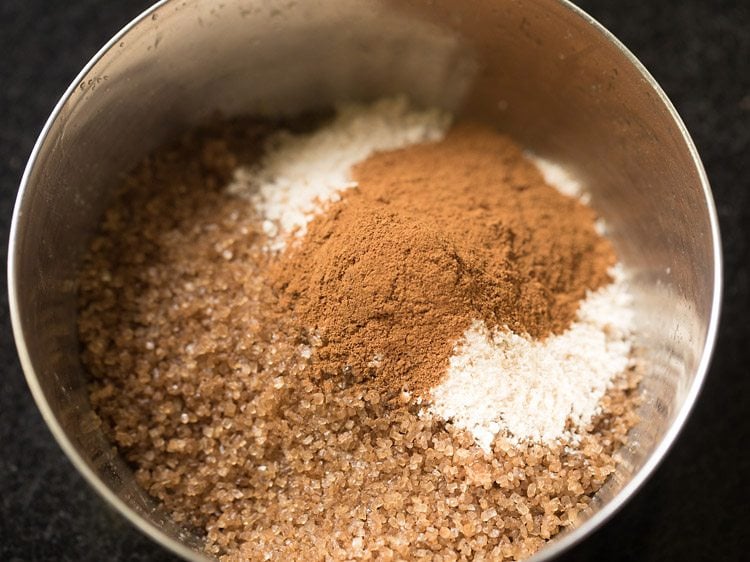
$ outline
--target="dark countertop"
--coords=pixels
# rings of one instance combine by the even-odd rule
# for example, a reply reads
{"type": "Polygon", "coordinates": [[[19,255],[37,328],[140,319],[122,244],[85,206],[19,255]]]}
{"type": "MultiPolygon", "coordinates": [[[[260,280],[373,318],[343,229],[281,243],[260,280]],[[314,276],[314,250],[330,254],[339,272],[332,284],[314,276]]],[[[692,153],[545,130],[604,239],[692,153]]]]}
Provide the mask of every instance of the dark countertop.
{"type": "MultiPolygon", "coordinates": [[[[750,3],[745,0],[582,0],[578,3],[617,35],[651,71],[677,107],[698,146],[712,184],[722,227],[726,266],[725,304],[717,351],[704,389],[692,416],[668,456],[644,488],[596,534],[561,559],[565,561],[747,560],[750,459],[750,346],[748,342],[749,285],[750,163],[750,3]]],[[[10,332],[4,273],[0,312],[2,382],[0,400],[0,560],[143,561],[175,559],[140,534],[101,501],[71,466],[44,425],[23,379],[10,332]]],[[[83,65],[108,38],[148,4],[146,0],[48,2],[44,0],[3,0],[0,4],[0,242],[4,261],[11,211],[20,176],[35,139],[56,101],[83,65]]]]}

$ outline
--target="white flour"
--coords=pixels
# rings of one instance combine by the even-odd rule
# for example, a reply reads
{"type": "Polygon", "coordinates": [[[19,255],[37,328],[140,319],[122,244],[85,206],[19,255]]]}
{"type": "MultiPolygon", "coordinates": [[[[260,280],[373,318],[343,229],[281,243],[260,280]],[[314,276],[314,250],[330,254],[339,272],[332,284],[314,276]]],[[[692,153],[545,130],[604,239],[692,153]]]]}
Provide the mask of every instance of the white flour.
{"type": "Polygon", "coordinates": [[[304,236],[307,225],[317,213],[321,212],[327,203],[337,201],[341,191],[356,186],[350,175],[351,167],[376,152],[395,149],[423,142],[441,140],[450,123],[450,115],[436,109],[414,110],[404,97],[383,99],[369,106],[349,105],[338,108],[336,117],[331,123],[309,134],[297,135],[282,133],[272,139],[259,165],[251,168],[238,168],[227,190],[231,193],[247,197],[266,220],[263,228],[271,239],[270,250],[282,250],[285,246],[289,235],[304,236]]]}
{"type": "Polygon", "coordinates": [[[561,193],[569,197],[577,198],[585,204],[589,204],[589,194],[584,191],[580,182],[569,174],[567,170],[555,162],[550,161],[530,153],[527,153],[527,158],[535,164],[541,173],[546,183],[554,187],[561,193]]]}
{"type": "MultiPolygon", "coordinates": [[[[535,164],[541,173],[546,183],[554,187],[561,193],[570,197],[577,198],[587,206],[590,202],[590,194],[584,191],[583,187],[580,182],[569,174],[567,170],[557,163],[542,158],[531,153],[527,153],[527,158],[535,164]]],[[[596,232],[603,237],[607,234],[607,226],[604,220],[599,217],[594,225],[596,232]]]]}
{"type": "Polygon", "coordinates": [[[476,322],[467,330],[450,360],[449,370],[442,383],[433,389],[430,412],[444,419],[452,419],[456,426],[468,430],[482,448],[489,451],[496,433],[506,433],[511,441],[530,440],[548,442],[564,436],[566,420],[570,417],[575,424],[589,422],[613,377],[627,369],[631,347],[631,298],[625,288],[622,269],[616,266],[611,273],[616,281],[590,295],[581,303],[576,321],[562,334],[539,341],[504,330],[491,331],[481,322],[476,322]]]}

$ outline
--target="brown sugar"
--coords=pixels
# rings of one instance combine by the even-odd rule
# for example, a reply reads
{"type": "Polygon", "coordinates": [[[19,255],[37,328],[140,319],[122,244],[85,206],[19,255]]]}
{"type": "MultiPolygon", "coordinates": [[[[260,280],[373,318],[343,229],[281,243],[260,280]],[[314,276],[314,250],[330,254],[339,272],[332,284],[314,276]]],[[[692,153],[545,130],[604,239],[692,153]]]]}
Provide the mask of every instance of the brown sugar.
{"type": "MultiPolygon", "coordinates": [[[[83,361],[92,376],[90,398],[105,431],[133,467],[139,484],[161,503],[175,521],[205,537],[206,551],[227,561],[271,559],[277,560],[368,559],[518,560],[534,553],[559,531],[572,526],[615,467],[614,455],[634,423],[636,372],[625,372],[602,401],[601,414],[580,431],[581,445],[510,444],[498,437],[489,456],[476,446],[471,436],[436,418],[421,416],[414,401],[395,409],[372,388],[320,369],[318,356],[325,343],[284,310],[266,278],[274,258],[264,251],[264,234],[246,201],[221,192],[234,167],[258,157],[264,138],[280,124],[256,120],[218,123],[191,133],[145,160],[126,180],[95,238],[81,275],[79,325],[83,361]]],[[[509,234],[528,236],[522,208],[497,225],[495,230],[504,241],[497,263],[521,262],[498,291],[498,304],[472,309],[486,319],[504,314],[538,336],[562,328],[562,317],[574,310],[576,291],[606,282],[592,263],[577,258],[578,273],[562,271],[550,278],[509,234]],[[533,275],[548,303],[560,309],[525,320],[505,308],[505,291],[517,290],[513,276],[533,275]]],[[[471,253],[469,245],[482,246],[482,229],[461,242],[461,225],[440,211],[430,197],[415,197],[413,210],[394,221],[386,203],[367,228],[381,235],[421,232],[415,252],[436,258],[434,277],[441,279],[440,265],[449,269],[437,295],[449,307],[460,305],[461,296],[447,288],[459,269],[448,267],[454,254],[487,276],[495,275],[483,250],[471,253]],[[441,229],[420,221],[430,212],[441,229]]],[[[586,238],[606,263],[610,249],[579,227],[581,240],[563,239],[545,250],[550,259],[567,254],[567,243],[584,251],[586,238]]],[[[321,253],[306,287],[350,255],[342,245],[351,234],[340,233],[338,257],[321,253]]],[[[517,162],[518,189],[536,191],[537,176],[517,162]]],[[[393,155],[378,155],[356,171],[363,182],[393,155]]],[[[389,187],[392,204],[406,208],[407,192],[389,187]]],[[[487,288],[478,274],[476,301],[486,303],[487,288]]],[[[470,221],[491,227],[480,206],[470,221]]],[[[405,282],[418,274],[395,276],[397,290],[407,291],[405,282]]],[[[362,190],[346,195],[354,209],[365,195],[362,190]]],[[[584,220],[586,211],[573,205],[562,208],[584,220]]],[[[539,204],[558,205],[539,187],[539,204]]],[[[433,293],[421,287],[409,299],[430,298],[433,293]]],[[[492,203],[491,194],[476,193],[477,201],[492,203]]],[[[311,227],[318,233],[330,222],[320,220],[311,227]]],[[[504,149],[516,157],[515,147],[503,139],[504,149]]],[[[351,287],[340,298],[358,299],[351,287]]],[[[407,253],[405,245],[394,244],[395,252],[407,253]]],[[[382,291],[382,278],[370,291],[382,291]]]]}
{"type": "Polygon", "coordinates": [[[305,243],[296,246],[273,265],[271,275],[283,305],[305,325],[317,331],[323,342],[316,356],[318,368],[334,373],[343,369],[357,381],[367,381],[391,397],[401,390],[422,391],[437,384],[458,339],[475,319],[484,320],[489,327],[502,326],[539,338],[562,331],[572,323],[581,298],[609,281],[607,270],[616,262],[611,244],[594,230],[595,213],[577,200],[564,196],[545,183],[540,173],[512,140],[477,124],[462,124],[452,129],[444,140],[376,154],[353,168],[358,184],[309,225],[305,243]]]}

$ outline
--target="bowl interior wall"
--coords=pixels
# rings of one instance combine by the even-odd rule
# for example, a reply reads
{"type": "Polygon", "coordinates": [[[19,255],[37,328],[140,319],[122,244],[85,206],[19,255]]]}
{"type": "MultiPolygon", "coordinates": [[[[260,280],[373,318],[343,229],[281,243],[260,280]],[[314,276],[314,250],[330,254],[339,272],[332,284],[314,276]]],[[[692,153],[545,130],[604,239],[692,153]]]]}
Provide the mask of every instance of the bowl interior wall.
{"type": "Polygon", "coordinates": [[[138,489],[131,473],[92,421],[76,336],[76,269],[118,178],[149,151],[179,131],[206,118],[214,109],[227,113],[289,113],[318,108],[345,100],[363,100],[404,92],[423,105],[437,105],[495,125],[541,155],[561,163],[584,184],[633,277],[640,354],[649,367],[643,386],[642,422],[634,431],[630,445],[620,453],[621,467],[598,496],[594,507],[608,502],[645,463],[678,414],[695,377],[706,339],[714,288],[714,262],[710,218],[698,168],[676,120],[631,60],[583,16],[553,0],[401,1],[309,1],[284,4],[225,0],[222,6],[207,2],[168,2],[135,25],[94,64],[64,102],[41,145],[21,202],[13,258],[19,315],[28,356],[49,409],[77,454],[113,493],[167,536],[190,545],[196,544],[138,489]]]}

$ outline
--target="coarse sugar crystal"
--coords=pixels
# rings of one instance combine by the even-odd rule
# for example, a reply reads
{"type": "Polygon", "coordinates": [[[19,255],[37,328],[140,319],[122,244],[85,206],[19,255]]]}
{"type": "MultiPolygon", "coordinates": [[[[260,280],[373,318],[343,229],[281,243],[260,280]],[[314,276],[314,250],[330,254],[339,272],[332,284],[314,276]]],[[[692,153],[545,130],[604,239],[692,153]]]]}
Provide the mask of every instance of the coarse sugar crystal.
{"type": "Polygon", "coordinates": [[[304,125],[249,120],[219,122],[193,132],[145,160],[128,178],[106,215],[83,268],[80,283],[79,329],[84,363],[91,375],[90,398],[104,430],[134,469],[138,483],[182,525],[204,536],[206,552],[226,561],[265,559],[349,559],[359,557],[388,560],[408,558],[513,560],[530,556],[562,529],[572,527],[615,467],[614,455],[635,422],[637,371],[628,366],[605,392],[598,411],[577,429],[578,441],[517,442],[500,433],[488,449],[481,449],[468,431],[435,415],[425,415],[417,395],[404,393],[395,408],[364,386],[316,369],[316,351],[322,347],[320,336],[300,329],[292,316],[278,312],[277,296],[262,277],[273,257],[267,250],[276,238],[263,223],[264,217],[248,211],[247,200],[224,192],[237,166],[252,168],[268,137],[281,127],[298,130],[304,125]]]}

